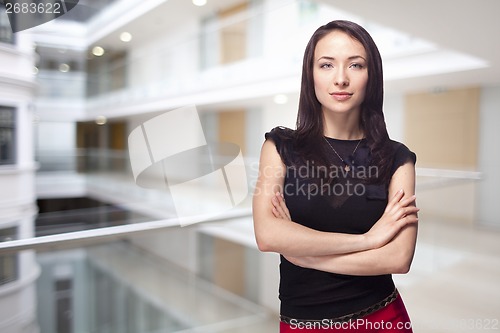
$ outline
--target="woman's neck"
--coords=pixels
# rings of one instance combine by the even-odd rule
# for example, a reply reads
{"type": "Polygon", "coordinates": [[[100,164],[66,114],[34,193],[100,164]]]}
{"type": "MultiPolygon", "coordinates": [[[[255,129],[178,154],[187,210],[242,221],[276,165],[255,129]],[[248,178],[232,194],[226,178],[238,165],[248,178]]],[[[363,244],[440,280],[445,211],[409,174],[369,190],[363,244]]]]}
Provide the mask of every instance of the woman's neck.
{"type": "Polygon", "coordinates": [[[347,114],[331,114],[324,113],[324,135],[328,137],[343,140],[358,140],[363,138],[364,136],[363,130],[362,130],[360,125],[359,116],[353,113],[347,114]]]}

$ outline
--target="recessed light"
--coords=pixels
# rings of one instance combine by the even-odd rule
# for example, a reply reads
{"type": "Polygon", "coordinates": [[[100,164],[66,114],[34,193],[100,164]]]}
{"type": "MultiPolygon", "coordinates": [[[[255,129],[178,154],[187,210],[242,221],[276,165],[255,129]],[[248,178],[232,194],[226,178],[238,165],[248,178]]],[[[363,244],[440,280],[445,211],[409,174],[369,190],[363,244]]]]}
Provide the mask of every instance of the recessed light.
{"type": "Polygon", "coordinates": [[[64,73],[69,72],[70,68],[70,66],[68,64],[64,63],[63,63],[59,65],[59,71],[63,72],[64,73]]]}
{"type": "Polygon", "coordinates": [[[92,54],[95,56],[101,57],[100,56],[104,55],[105,51],[102,47],[98,46],[95,46],[92,50],[92,54]]]}
{"type": "Polygon", "coordinates": [[[101,115],[96,117],[95,121],[97,125],[103,125],[107,123],[107,118],[104,116],[101,115]]]}
{"type": "Polygon", "coordinates": [[[122,32],[120,35],[120,40],[123,42],[130,42],[132,39],[132,35],[128,32],[122,32]]]}
{"type": "Polygon", "coordinates": [[[203,6],[207,4],[207,0],[192,0],[192,3],[197,6],[203,6]]]}
{"type": "Polygon", "coordinates": [[[288,101],[288,97],[284,94],[279,94],[274,96],[274,102],[277,104],[286,104],[288,101]]]}

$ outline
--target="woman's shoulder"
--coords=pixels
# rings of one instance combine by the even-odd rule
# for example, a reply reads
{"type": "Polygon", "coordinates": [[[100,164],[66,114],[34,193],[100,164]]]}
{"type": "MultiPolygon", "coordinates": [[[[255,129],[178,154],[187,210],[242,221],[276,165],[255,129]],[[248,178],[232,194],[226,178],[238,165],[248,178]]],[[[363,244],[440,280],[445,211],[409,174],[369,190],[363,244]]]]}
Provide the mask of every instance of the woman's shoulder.
{"type": "Polygon", "coordinates": [[[274,143],[278,143],[275,141],[292,140],[295,136],[295,130],[283,126],[279,126],[270,130],[269,132],[265,133],[265,139],[268,140],[272,140],[276,142],[274,143]]]}
{"type": "Polygon", "coordinates": [[[294,147],[295,135],[296,131],[286,127],[280,126],[274,128],[270,131],[265,134],[265,139],[272,141],[275,145],[278,152],[285,165],[289,164],[293,158],[294,152],[294,147]]]}
{"type": "Polygon", "coordinates": [[[393,158],[392,169],[392,173],[394,173],[396,169],[405,164],[409,162],[416,164],[417,159],[416,154],[407,147],[404,143],[393,140],[390,140],[389,144],[391,145],[392,154],[393,158]]]}
{"type": "Polygon", "coordinates": [[[287,148],[292,148],[294,140],[296,131],[286,127],[280,126],[274,128],[270,131],[265,134],[265,139],[273,141],[279,151],[286,147],[287,148]]]}

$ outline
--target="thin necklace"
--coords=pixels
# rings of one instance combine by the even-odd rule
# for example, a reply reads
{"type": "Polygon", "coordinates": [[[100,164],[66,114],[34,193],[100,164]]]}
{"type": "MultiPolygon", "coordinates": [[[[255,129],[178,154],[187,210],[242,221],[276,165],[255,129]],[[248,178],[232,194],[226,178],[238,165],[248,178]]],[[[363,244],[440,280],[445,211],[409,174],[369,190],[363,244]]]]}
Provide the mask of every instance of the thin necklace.
{"type": "MultiPolygon", "coordinates": [[[[344,165],[344,169],[346,172],[350,172],[351,170],[351,168],[349,164],[344,161],[344,160],[333,147],[326,138],[327,137],[323,137],[326,142],[342,162],[344,165]]],[[[363,139],[363,138],[359,140],[356,146],[351,154],[351,156],[353,156],[360,144],[360,143],[363,139]]]]}

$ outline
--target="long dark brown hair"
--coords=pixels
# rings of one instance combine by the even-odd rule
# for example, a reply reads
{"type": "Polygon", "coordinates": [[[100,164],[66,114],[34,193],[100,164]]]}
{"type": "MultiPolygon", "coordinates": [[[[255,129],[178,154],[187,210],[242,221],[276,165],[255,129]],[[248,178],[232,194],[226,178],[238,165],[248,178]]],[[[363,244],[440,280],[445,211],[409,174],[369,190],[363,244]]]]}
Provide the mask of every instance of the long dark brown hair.
{"type": "Polygon", "coordinates": [[[386,181],[390,175],[392,152],[388,144],[389,138],[383,114],[383,74],[381,57],[377,47],[371,36],[363,27],[350,21],[336,20],[318,28],[310,39],[304,53],[298,113],[295,133],[296,137],[297,148],[303,155],[316,160],[323,164],[327,161],[324,149],[317,149],[324,146],[324,125],[322,107],[315,94],[313,73],[314,55],[317,43],[326,35],[335,30],[339,30],[347,34],[362,44],[366,52],[367,60],[368,78],[364,100],[361,106],[360,125],[365,135],[366,143],[370,150],[371,158],[371,165],[378,166],[378,181],[386,181]]]}

